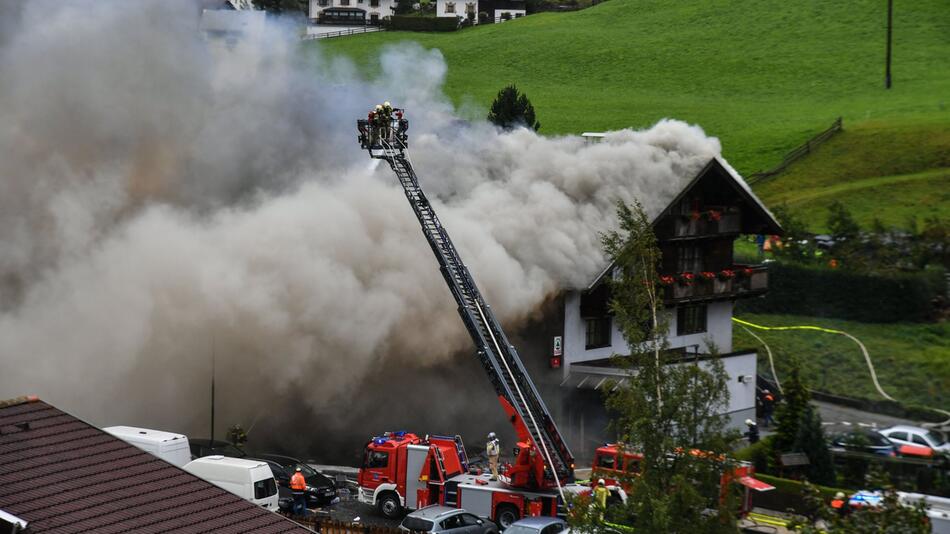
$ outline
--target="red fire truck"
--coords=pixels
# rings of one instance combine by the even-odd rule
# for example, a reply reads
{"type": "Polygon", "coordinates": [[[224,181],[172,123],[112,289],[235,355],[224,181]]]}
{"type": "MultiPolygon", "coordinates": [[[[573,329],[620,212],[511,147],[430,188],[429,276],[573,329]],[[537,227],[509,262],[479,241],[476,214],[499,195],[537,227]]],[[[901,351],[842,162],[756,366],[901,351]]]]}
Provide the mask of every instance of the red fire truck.
{"type": "MultiPolygon", "coordinates": [[[[608,487],[617,487],[629,491],[631,487],[624,481],[640,473],[643,458],[642,454],[625,450],[618,444],[606,444],[596,450],[591,473],[592,481],[603,477],[608,487]]],[[[724,471],[720,480],[720,487],[724,498],[726,489],[734,482],[744,486],[744,493],[740,508],[740,516],[752,510],[751,491],[768,491],[774,489],[774,487],[753,477],[755,468],[748,462],[739,462],[730,470],[724,471]]],[[[698,450],[691,454],[701,454],[698,450]]]]}

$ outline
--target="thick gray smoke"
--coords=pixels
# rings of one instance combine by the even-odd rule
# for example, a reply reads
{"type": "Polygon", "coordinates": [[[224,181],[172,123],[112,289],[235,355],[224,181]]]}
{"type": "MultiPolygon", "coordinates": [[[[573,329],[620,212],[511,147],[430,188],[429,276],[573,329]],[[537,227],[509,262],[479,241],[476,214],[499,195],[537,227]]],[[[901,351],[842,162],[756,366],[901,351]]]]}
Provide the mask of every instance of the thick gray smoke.
{"type": "MultiPolygon", "coordinates": [[[[679,121],[663,121],[648,130],[611,132],[601,144],[587,145],[578,137],[545,138],[523,129],[503,134],[485,122],[462,122],[440,90],[447,68],[440,54],[407,44],[383,52],[379,77],[363,80],[350,63],[322,58],[319,47],[300,48],[293,30],[272,21],[264,34],[246,36],[231,48],[199,34],[196,4],[161,0],[148,2],[35,0],[5,13],[0,28],[0,399],[30,392],[97,424],[134,424],[203,434],[211,353],[216,355],[221,425],[274,416],[278,399],[298,399],[280,417],[297,419],[296,410],[322,415],[319,429],[367,435],[380,429],[327,413],[362,414],[401,395],[397,378],[380,380],[380,371],[429,377],[470,345],[418,225],[389,168],[374,166],[356,144],[354,121],[372,105],[386,99],[408,108],[413,162],[440,216],[498,316],[511,326],[523,322],[560,288],[585,284],[604,264],[597,234],[613,226],[614,201],[640,199],[650,210],[659,208],[720,149],[718,141],[679,121]]],[[[445,378],[460,383],[488,384],[482,376],[445,378]]]]}

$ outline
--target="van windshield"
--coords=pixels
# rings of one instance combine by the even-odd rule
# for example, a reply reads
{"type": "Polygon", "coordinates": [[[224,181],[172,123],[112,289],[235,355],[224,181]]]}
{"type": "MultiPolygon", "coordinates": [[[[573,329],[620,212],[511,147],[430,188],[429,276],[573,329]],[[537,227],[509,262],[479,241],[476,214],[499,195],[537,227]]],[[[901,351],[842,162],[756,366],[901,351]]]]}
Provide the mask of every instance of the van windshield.
{"type": "Polygon", "coordinates": [[[254,499],[262,499],[273,496],[277,493],[277,488],[275,480],[273,477],[259,480],[254,483],[254,499]]]}

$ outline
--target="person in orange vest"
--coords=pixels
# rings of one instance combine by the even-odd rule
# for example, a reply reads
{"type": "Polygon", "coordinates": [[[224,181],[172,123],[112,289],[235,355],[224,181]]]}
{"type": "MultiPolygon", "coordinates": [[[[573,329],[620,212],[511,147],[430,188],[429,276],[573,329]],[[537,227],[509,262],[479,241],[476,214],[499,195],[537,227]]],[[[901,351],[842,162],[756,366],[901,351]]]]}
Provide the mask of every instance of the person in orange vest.
{"type": "Polygon", "coordinates": [[[307,486],[305,478],[301,471],[301,467],[297,467],[295,472],[291,478],[290,483],[290,489],[292,490],[294,499],[293,514],[296,516],[304,515],[306,511],[306,494],[307,486]]]}
{"type": "Polygon", "coordinates": [[[773,415],[775,404],[775,398],[768,389],[764,389],[762,398],[763,418],[764,427],[768,428],[770,424],[774,423],[773,415]]]}
{"type": "Polygon", "coordinates": [[[848,500],[843,492],[837,492],[834,498],[830,503],[831,507],[839,516],[843,516],[847,514],[849,510],[848,500]]]}

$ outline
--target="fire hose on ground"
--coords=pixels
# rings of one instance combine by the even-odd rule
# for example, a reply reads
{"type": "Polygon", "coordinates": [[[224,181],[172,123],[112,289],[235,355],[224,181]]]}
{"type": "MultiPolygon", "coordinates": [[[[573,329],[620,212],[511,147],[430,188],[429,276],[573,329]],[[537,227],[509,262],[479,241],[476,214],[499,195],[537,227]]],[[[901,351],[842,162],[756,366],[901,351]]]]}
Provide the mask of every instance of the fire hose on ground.
{"type": "MultiPolygon", "coordinates": [[[[872,360],[866,347],[858,338],[844,331],[809,325],[771,327],[756,324],[735,317],[731,319],[742,327],[765,347],[769,360],[771,372],[779,392],[783,392],[775,370],[772,351],[766,343],[749,329],[750,327],[761,330],[774,331],[805,330],[815,331],[845,336],[856,343],[860,349],[867,364],[872,381],[878,393],[883,397],[894,402],[899,402],[884,391],[879,382],[872,360]]],[[[928,407],[933,410],[949,417],[944,422],[928,424],[927,426],[950,426],[950,412],[938,408],[928,407]]]]}

